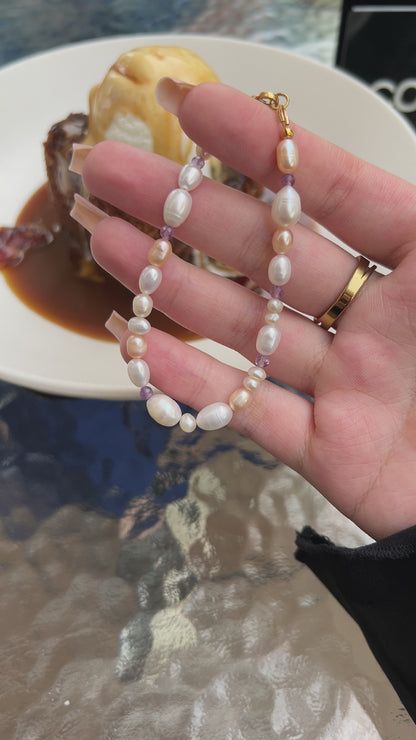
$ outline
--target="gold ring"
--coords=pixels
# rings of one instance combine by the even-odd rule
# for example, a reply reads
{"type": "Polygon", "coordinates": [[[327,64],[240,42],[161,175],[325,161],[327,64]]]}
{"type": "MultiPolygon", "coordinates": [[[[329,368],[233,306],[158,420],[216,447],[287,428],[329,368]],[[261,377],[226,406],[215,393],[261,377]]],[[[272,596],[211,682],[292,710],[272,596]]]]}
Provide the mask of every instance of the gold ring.
{"type": "Polygon", "coordinates": [[[355,297],[369,277],[376,270],[376,265],[369,267],[369,262],[365,257],[360,257],[356,268],[351,278],[334,303],[328,308],[326,312],[319,317],[313,320],[325,329],[329,330],[355,297]]]}

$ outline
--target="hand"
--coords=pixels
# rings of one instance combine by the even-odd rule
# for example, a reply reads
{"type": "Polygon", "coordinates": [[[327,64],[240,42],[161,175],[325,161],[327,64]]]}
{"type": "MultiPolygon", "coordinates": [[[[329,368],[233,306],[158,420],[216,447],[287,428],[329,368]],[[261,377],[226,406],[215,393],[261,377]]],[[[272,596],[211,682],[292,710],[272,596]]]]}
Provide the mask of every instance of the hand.
{"type": "MultiPolygon", "coordinates": [[[[334,302],[356,268],[355,257],[303,225],[294,227],[294,245],[291,250],[292,278],[285,288],[285,307],[279,323],[283,337],[267,371],[272,377],[310,397],[313,401],[270,382],[261,383],[248,407],[234,414],[231,425],[309,479],[329,501],[376,539],[416,523],[416,230],[416,190],[412,185],[385,173],[297,126],[294,131],[301,159],[295,180],[304,212],[363,255],[393,270],[388,276],[372,275],[340,318],[334,335],[298,312],[318,317],[334,302]]],[[[223,161],[275,191],[282,185],[275,163],[275,149],[281,129],[272,110],[247,96],[218,84],[205,84],[192,89],[170,89],[182,126],[190,138],[223,161]]],[[[163,283],[154,296],[155,306],[191,330],[229,346],[255,361],[255,338],[264,316],[264,299],[243,287],[192,266],[173,256],[163,269],[163,283]]],[[[193,194],[193,209],[176,234],[190,245],[239,270],[267,289],[273,225],[268,205],[207,179],[193,194]]],[[[160,227],[164,198],[177,184],[177,164],[116,142],[105,142],[90,150],[82,174],[88,191],[139,218],[160,227]]],[[[241,383],[242,374],[172,337],[152,329],[149,336],[147,356],[152,382],[172,397],[197,409],[216,400],[225,400],[241,383]]],[[[96,261],[135,293],[151,240],[121,219],[105,218],[93,230],[91,245],[96,261]]]]}

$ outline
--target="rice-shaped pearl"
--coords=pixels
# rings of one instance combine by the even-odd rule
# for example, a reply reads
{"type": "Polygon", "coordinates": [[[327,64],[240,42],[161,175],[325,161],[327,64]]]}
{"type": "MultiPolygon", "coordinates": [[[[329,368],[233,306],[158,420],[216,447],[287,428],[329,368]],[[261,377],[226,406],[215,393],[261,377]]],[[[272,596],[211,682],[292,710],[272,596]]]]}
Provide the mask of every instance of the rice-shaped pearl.
{"type": "Polygon", "coordinates": [[[137,318],[138,317],[143,318],[147,316],[151,313],[153,306],[153,301],[151,297],[147,294],[142,294],[142,293],[135,296],[133,300],[133,312],[137,318]]]}
{"type": "Polygon", "coordinates": [[[130,379],[133,384],[140,388],[148,384],[150,377],[150,372],[149,368],[147,364],[144,360],[140,359],[133,359],[129,361],[127,366],[128,374],[130,379]]]}
{"type": "Polygon", "coordinates": [[[139,335],[143,335],[149,332],[151,328],[151,324],[146,318],[134,316],[134,317],[130,318],[128,322],[128,330],[133,334],[139,335]]]}
{"type": "Polygon", "coordinates": [[[226,426],[231,421],[233,414],[231,407],[227,404],[220,402],[216,402],[205,407],[197,414],[196,421],[197,425],[200,429],[209,431],[213,430],[217,430],[226,426]]]}
{"type": "Polygon", "coordinates": [[[284,306],[283,302],[279,299],[276,299],[270,298],[267,304],[267,309],[269,313],[281,313],[283,310],[284,306]]]}
{"type": "Polygon", "coordinates": [[[278,286],[283,286],[288,282],[291,276],[291,263],[289,258],[285,255],[277,255],[269,262],[268,275],[269,279],[272,284],[278,286]]]}
{"type": "Polygon", "coordinates": [[[274,232],[272,239],[272,245],[273,249],[277,254],[284,253],[288,252],[292,245],[293,241],[293,236],[292,232],[288,229],[279,229],[274,232]]]}
{"type": "Polygon", "coordinates": [[[266,324],[271,325],[276,325],[280,319],[280,314],[278,313],[272,313],[270,312],[265,314],[265,320],[266,324]]]}
{"type": "Polygon", "coordinates": [[[186,413],[181,416],[179,423],[179,425],[183,432],[189,433],[195,430],[196,426],[196,419],[191,413],[186,413]]]}
{"type": "Polygon", "coordinates": [[[142,336],[132,335],[128,337],[126,347],[128,355],[132,358],[139,358],[144,356],[147,350],[147,342],[142,336]]]}
{"type": "Polygon", "coordinates": [[[179,187],[188,191],[192,191],[202,182],[203,176],[202,172],[200,168],[194,165],[190,164],[185,164],[180,172],[178,180],[179,187]]]}
{"type": "Polygon", "coordinates": [[[259,330],[256,341],[256,349],[259,354],[268,356],[274,353],[280,341],[281,335],[279,330],[276,326],[266,325],[259,330]]]}
{"type": "Polygon", "coordinates": [[[149,415],[158,423],[163,426],[171,427],[177,424],[182,416],[182,412],[179,405],[175,400],[164,394],[154,394],[147,402],[146,404],[149,415]]]}
{"type": "Polygon", "coordinates": [[[178,227],[185,221],[189,214],[192,206],[192,197],[188,191],[182,188],[178,188],[170,192],[165,201],[163,213],[164,219],[167,225],[174,227],[178,227]]]}
{"type": "Polygon", "coordinates": [[[153,293],[160,285],[162,278],[162,271],[158,267],[151,265],[147,265],[142,271],[139,278],[139,288],[142,293],[149,294],[153,293]]]}
{"type": "Polygon", "coordinates": [[[246,389],[250,391],[252,391],[256,390],[259,386],[261,381],[254,378],[248,376],[244,378],[243,384],[246,389]]]}
{"type": "Polygon", "coordinates": [[[291,173],[295,171],[298,165],[299,158],[298,157],[298,149],[296,144],[292,138],[284,138],[278,145],[276,151],[276,157],[277,165],[280,171],[285,174],[291,173]]]}
{"type": "Polygon", "coordinates": [[[301,204],[299,195],[292,186],[287,185],[279,190],[275,196],[272,205],[271,214],[274,221],[281,226],[288,227],[294,225],[299,220],[301,213],[301,204]]]}
{"type": "Polygon", "coordinates": [[[148,252],[148,260],[150,264],[156,266],[160,266],[166,263],[172,253],[172,246],[169,240],[160,238],[154,241],[148,252]]]}
{"type": "Polygon", "coordinates": [[[229,399],[229,405],[233,411],[239,411],[245,408],[250,402],[252,398],[251,392],[245,388],[239,388],[232,393],[229,399]]]}
{"type": "Polygon", "coordinates": [[[258,380],[258,381],[262,381],[266,379],[267,375],[264,369],[260,367],[256,366],[252,366],[248,369],[247,373],[249,377],[258,380]]]}

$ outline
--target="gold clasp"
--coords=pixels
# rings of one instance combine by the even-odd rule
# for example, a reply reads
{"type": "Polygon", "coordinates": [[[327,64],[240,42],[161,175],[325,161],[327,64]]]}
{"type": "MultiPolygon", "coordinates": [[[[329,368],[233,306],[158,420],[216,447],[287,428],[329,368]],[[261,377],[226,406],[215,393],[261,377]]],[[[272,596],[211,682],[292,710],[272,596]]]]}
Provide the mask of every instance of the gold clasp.
{"type": "Polygon", "coordinates": [[[268,91],[263,91],[254,98],[267,105],[276,111],[278,119],[282,126],[282,138],[290,138],[294,136],[293,130],[290,127],[290,123],[286,109],[288,106],[290,101],[289,97],[286,93],[278,92],[280,93],[275,93],[268,91]]]}

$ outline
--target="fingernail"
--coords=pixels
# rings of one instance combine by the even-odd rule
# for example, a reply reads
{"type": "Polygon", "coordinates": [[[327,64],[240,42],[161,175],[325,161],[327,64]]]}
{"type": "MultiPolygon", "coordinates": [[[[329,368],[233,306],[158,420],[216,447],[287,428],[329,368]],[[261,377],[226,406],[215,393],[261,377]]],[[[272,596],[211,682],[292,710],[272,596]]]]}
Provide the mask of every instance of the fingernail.
{"type": "Polygon", "coordinates": [[[83,144],[75,143],[72,148],[72,157],[68,167],[69,170],[82,176],[82,171],[85,160],[92,148],[91,146],[83,144]]]}
{"type": "Polygon", "coordinates": [[[117,312],[113,311],[107,320],[105,324],[106,329],[120,342],[128,326],[128,321],[117,312]]]}
{"type": "Polygon", "coordinates": [[[71,217],[87,230],[91,233],[99,222],[108,217],[108,214],[103,211],[78,194],[75,194],[75,203],[70,213],[71,217]]]}
{"type": "Polygon", "coordinates": [[[195,86],[191,84],[168,77],[162,77],[159,81],[155,89],[155,99],[157,103],[167,111],[177,116],[182,102],[186,96],[195,86]]]}

